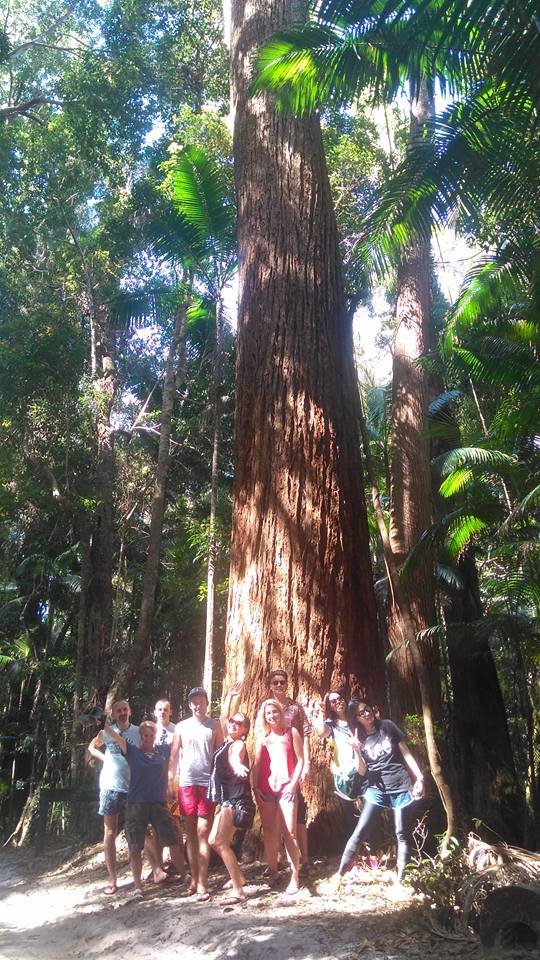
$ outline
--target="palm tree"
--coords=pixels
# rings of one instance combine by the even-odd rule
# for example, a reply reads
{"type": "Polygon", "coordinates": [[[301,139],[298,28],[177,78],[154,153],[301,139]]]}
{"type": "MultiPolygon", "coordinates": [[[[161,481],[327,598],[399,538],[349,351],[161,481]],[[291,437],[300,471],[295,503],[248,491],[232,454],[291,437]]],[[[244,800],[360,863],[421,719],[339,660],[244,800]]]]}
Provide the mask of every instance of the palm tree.
{"type": "Polygon", "coordinates": [[[126,695],[139,675],[149,652],[158,577],[167,481],[170,459],[170,443],[175,396],[185,371],[187,323],[194,322],[201,311],[200,284],[215,314],[215,340],[213,353],[212,448],[210,511],[208,543],[207,614],[204,679],[210,692],[212,685],[217,498],[223,319],[223,290],[235,270],[234,213],[226,180],[215,163],[197,147],[189,146],[179,154],[169,175],[167,189],[172,205],[157,194],[152,194],[153,216],[147,224],[147,232],[154,250],[169,262],[178,265],[184,274],[184,282],[172,289],[125,295],[117,299],[116,310],[132,323],[155,317],[156,311],[173,316],[173,328],[165,369],[158,455],[147,552],[139,617],[131,655],[118,668],[108,691],[107,702],[112,703],[121,692],[126,695]]]}

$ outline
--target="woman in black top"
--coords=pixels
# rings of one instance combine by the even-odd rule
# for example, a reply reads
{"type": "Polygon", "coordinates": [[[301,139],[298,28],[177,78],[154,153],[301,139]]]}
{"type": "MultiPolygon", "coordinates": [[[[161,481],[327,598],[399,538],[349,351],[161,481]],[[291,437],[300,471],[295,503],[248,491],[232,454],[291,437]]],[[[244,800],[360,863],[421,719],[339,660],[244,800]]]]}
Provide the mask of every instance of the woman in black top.
{"type": "Polygon", "coordinates": [[[245,880],[231,845],[236,829],[248,829],[252,826],[255,809],[252,797],[249,779],[249,761],[246,748],[245,739],[249,732],[250,722],[246,714],[236,711],[229,716],[232,699],[241,691],[241,685],[237,684],[224,696],[222,711],[220,718],[226,739],[214,754],[209,787],[209,798],[221,806],[214,819],[209,841],[210,845],[221,857],[231,878],[232,895],[221,903],[236,904],[247,900],[243,888],[245,880]]]}
{"type": "Polygon", "coordinates": [[[356,731],[353,745],[357,756],[357,766],[360,776],[367,775],[368,783],[361,815],[343,853],[338,871],[330,882],[330,887],[336,892],[341,885],[342,877],[354,859],[359,846],[382,808],[392,809],[397,845],[397,880],[401,880],[409,855],[408,835],[404,819],[404,810],[423,794],[423,774],[406,743],[403,732],[391,721],[376,718],[372,707],[364,702],[352,702],[350,724],[356,731]]]}

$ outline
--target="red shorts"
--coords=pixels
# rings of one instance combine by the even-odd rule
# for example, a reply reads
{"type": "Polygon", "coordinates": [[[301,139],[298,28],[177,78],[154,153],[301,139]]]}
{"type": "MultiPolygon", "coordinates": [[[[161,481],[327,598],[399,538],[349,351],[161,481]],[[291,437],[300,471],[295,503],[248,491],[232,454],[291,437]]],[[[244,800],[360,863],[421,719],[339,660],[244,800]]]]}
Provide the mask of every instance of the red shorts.
{"type": "Polygon", "coordinates": [[[180,810],[184,816],[190,816],[209,817],[213,816],[215,808],[215,803],[208,799],[207,792],[207,788],[197,785],[179,786],[179,796],[180,810]]]}

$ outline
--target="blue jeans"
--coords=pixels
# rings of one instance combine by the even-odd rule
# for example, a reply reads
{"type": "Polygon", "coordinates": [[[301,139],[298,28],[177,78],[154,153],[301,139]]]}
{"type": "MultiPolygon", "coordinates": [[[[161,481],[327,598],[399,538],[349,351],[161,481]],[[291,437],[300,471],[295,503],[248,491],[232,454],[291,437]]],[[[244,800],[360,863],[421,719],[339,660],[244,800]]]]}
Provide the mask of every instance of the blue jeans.
{"type": "MultiPolygon", "coordinates": [[[[359,846],[382,808],[366,800],[357,824],[345,847],[338,871],[340,875],[344,874],[354,859],[359,846]]],[[[409,845],[406,813],[407,807],[398,806],[392,808],[394,827],[397,844],[397,869],[398,877],[400,880],[409,859],[409,845]]]]}

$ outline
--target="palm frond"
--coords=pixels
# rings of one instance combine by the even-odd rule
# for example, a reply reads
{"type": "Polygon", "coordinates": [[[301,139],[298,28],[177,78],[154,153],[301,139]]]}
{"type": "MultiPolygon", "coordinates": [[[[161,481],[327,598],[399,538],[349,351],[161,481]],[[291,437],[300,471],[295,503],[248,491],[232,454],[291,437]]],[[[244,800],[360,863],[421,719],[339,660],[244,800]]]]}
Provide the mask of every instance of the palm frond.
{"type": "Polygon", "coordinates": [[[473,538],[486,529],[488,521],[479,516],[471,514],[464,514],[449,525],[445,545],[449,555],[454,562],[458,560],[463,551],[473,538]]]}
{"type": "Polygon", "coordinates": [[[523,518],[536,502],[540,500],[540,484],[538,484],[524,496],[521,500],[512,510],[499,529],[499,532],[506,534],[514,522],[523,518]]]}
{"type": "Polygon", "coordinates": [[[445,498],[449,498],[463,491],[475,479],[475,474],[473,470],[467,467],[461,467],[451,471],[439,487],[439,494],[445,498]]]}
{"type": "Polygon", "coordinates": [[[440,394],[429,403],[428,412],[431,417],[436,417],[444,411],[446,411],[447,407],[463,396],[463,392],[459,389],[451,389],[440,394]]]}
{"type": "Polygon", "coordinates": [[[472,469],[479,467],[493,471],[499,472],[515,466],[517,462],[515,457],[502,451],[481,447],[460,447],[442,454],[433,461],[434,470],[438,476],[445,477],[454,471],[463,468],[472,469]]]}
{"type": "Polygon", "coordinates": [[[464,586],[463,579],[456,568],[447,564],[437,562],[435,565],[435,573],[437,580],[442,587],[455,591],[463,590],[464,586]]]}
{"type": "Polygon", "coordinates": [[[200,147],[188,146],[179,154],[172,175],[172,196],[173,202],[182,219],[195,233],[201,252],[211,249],[211,245],[217,241],[223,246],[228,242],[231,248],[234,244],[234,215],[228,187],[222,172],[216,163],[200,147]]]}

